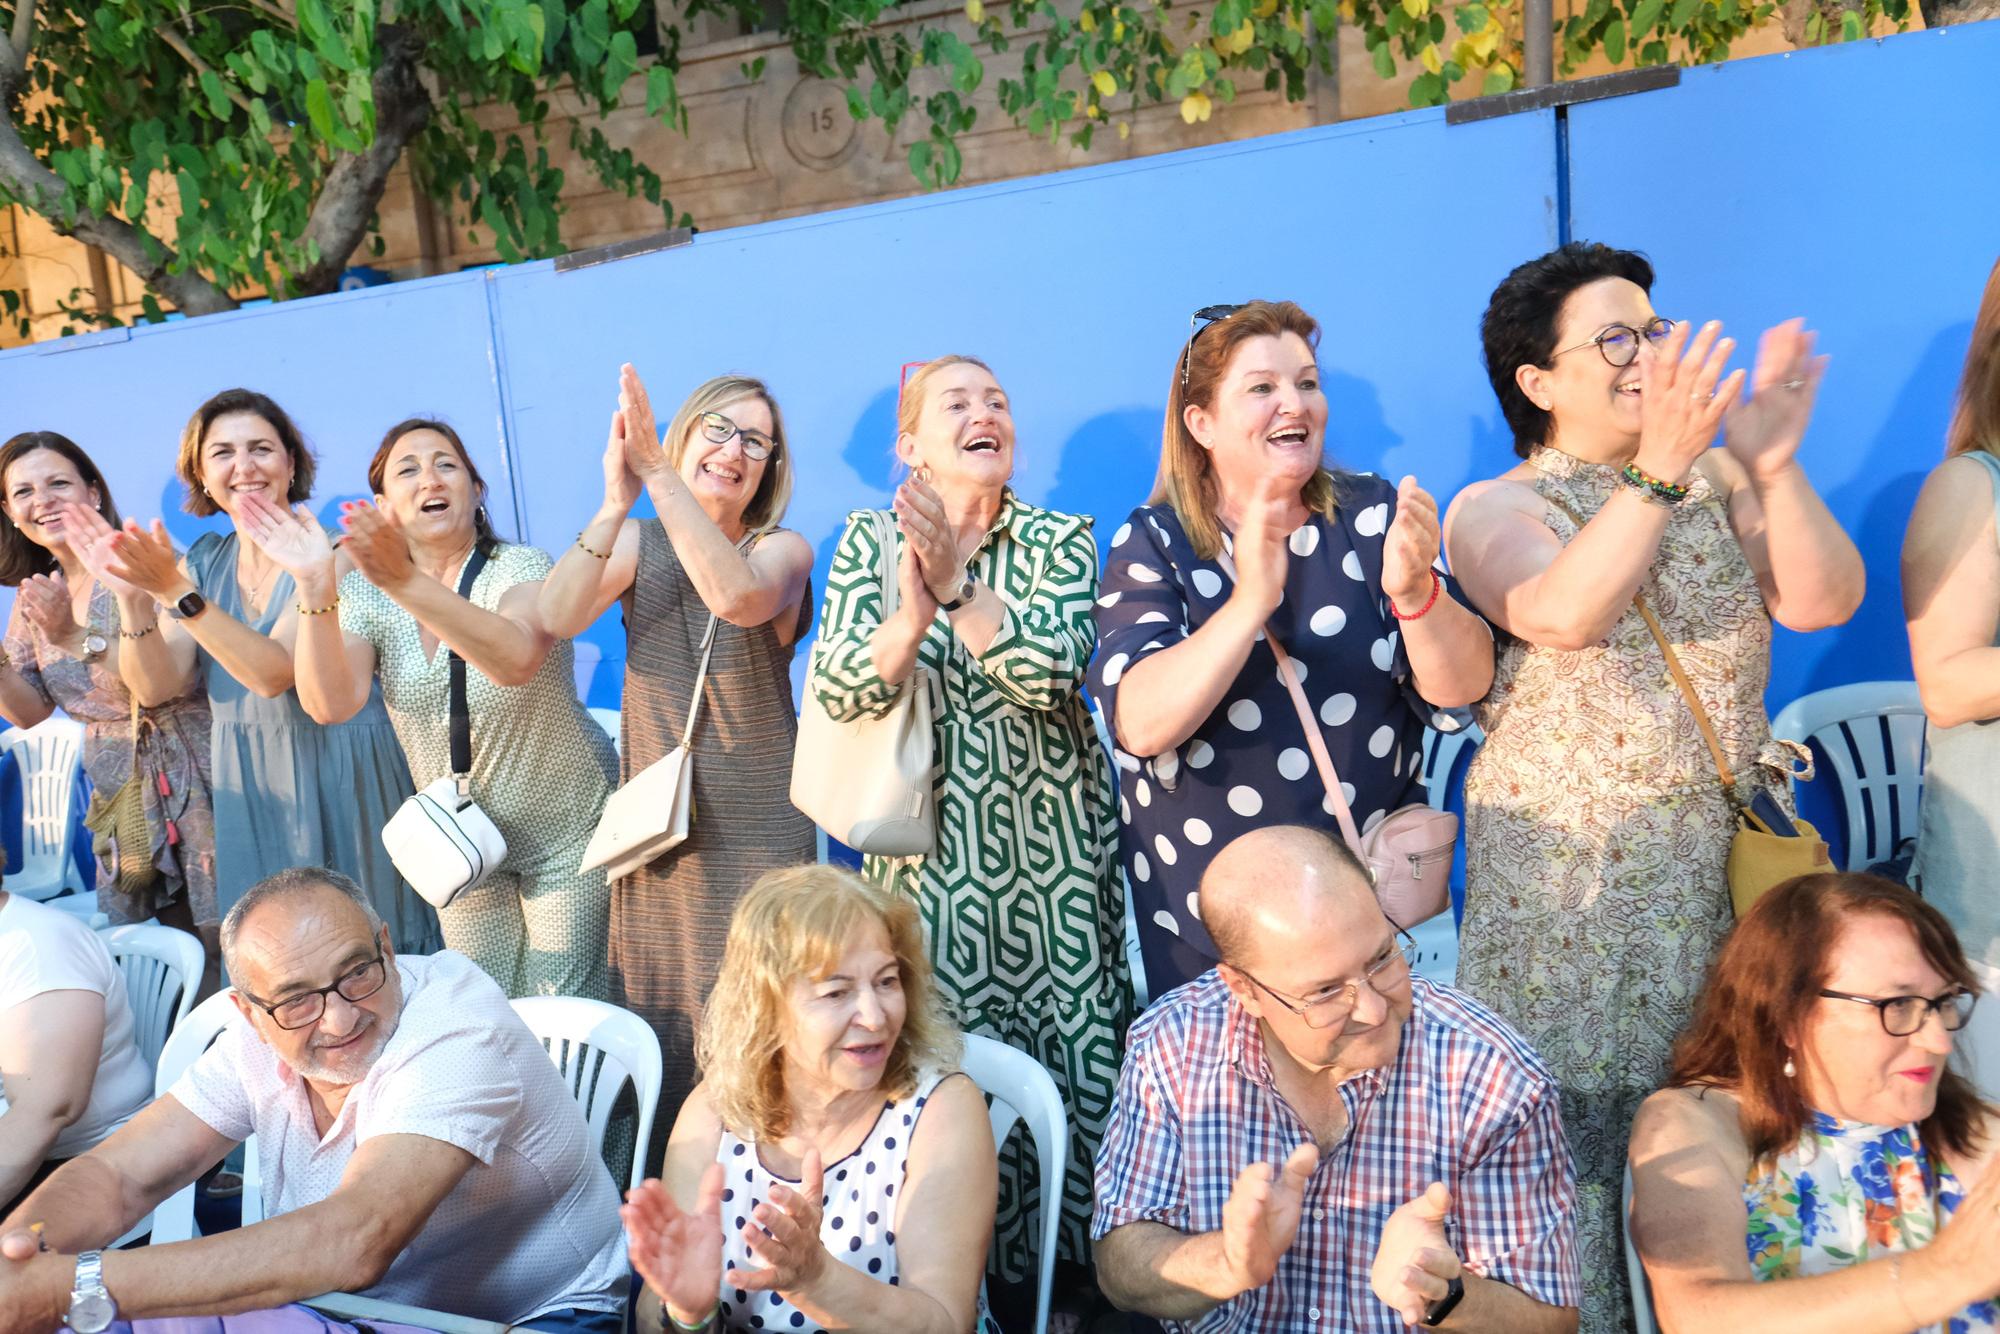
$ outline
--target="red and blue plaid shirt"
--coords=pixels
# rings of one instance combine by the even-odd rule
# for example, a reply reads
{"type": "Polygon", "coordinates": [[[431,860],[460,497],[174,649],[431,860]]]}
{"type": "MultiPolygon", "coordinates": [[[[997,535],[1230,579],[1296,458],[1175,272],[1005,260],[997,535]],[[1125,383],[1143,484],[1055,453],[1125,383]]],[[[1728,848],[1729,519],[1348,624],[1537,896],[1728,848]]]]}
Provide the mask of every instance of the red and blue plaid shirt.
{"type": "MultiPolygon", "coordinates": [[[[1576,1306],[1580,1288],[1574,1232],[1575,1179],[1552,1076],[1526,1041],[1496,1015],[1461,993],[1419,977],[1412,980],[1413,1009],[1393,1065],[1353,1076],[1339,1086],[1349,1127],[1321,1160],[1307,1187],[1299,1232],[1268,1285],[1241,1295],[1192,1323],[1166,1322],[1168,1331],[1338,1330],[1404,1334],[1400,1316],[1372,1293],[1369,1276],[1381,1230],[1392,1211],[1440,1180],[1453,1194],[1446,1234],[1467,1270],[1510,1285],[1546,1305],[1576,1306]]],[[[1133,1026],[1110,1121],[1096,1163],[1093,1238],[1143,1220],[1195,1235],[1217,1229],[1235,1176],[1253,1161],[1279,1164],[1312,1134],[1274,1085],[1260,1029],[1214,970],[1164,997],[1133,1026]]]]}

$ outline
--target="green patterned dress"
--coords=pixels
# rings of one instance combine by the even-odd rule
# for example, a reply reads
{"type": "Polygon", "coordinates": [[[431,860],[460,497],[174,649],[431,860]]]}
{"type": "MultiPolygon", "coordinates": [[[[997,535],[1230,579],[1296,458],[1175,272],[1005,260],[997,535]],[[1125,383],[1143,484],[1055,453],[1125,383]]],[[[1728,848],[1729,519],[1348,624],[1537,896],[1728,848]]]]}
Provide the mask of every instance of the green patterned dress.
{"type": "MultiPolygon", "coordinates": [[[[967,1028],[1027,1051],[1051,1071],[1064,1096],[1073,1128],[1064,1198],[1063,1252],[1069,1259],[1086,1260],[1092,1164],[1110,1110],[1130,1008],[1129,980],[1122,947],[1123,889],[1116,858],[1118,829],[1108,769],[1080,688],[1095,642],[1094,605],[1099,565],[1089,520],[1029,506],[1009,493],[969,569],[1008,604],[1003,624],[983,655],[968,652],[940,612],[921,647],[920,661],[935,704],[937,849],[924,858],[867,858],[867,878],[913,895],[921,907],[940,984],[967,1028]]],[[[880,713],[898,694],[874,670],[870,641],[881,620],[880,554],[874,523],[859,512],[850,519],[834,556],[808,685],[836,720],[880,713]]],[[[996,1244],[1002,1276],[1017,1281],[1033,1269],[1035,1171],[1023,1136],[1003,1155],[996,1244]]]]}

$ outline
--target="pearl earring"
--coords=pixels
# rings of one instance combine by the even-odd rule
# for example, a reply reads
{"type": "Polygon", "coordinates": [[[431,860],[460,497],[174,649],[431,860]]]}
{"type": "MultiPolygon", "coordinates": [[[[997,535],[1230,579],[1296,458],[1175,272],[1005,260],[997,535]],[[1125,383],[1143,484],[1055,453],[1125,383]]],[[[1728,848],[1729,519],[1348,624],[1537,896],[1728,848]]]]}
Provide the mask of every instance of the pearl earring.
{"type": "Polygon", "coordinates": [[[1788,1056],[1782,1068],[1782,1072],[1786,1078],[1794,1078],[1796,1075],[1796,1068],[1794,1062],[1790,1056],[1788,1056]]]}

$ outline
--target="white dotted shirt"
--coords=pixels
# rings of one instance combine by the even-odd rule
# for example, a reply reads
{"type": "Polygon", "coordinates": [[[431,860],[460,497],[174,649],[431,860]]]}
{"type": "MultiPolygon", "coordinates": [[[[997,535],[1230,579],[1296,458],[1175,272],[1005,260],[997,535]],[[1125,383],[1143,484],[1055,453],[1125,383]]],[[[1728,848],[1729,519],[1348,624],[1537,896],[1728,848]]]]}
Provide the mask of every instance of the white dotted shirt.
{"type": "Polygon", "coordinates": [[[494,1321],[516,1324],[561,1309],[621,1310],[627,1278],[617,1194],[580,1111],[546,1053],[490,978],[461,954],[445,951],[429,957],[398,957],[404,1004],[397,1030],[322,1138],[316,1135],[305,1084],[239,1016],[173,1089],[171,1095],[220,1134],[239,1141],[256,1134],[267,1218],[325,1200],[339,1184],[356,1147],[377,1134],[417,1134],[455,1145],[477,1159],[368,1296],[494,1321]]]}

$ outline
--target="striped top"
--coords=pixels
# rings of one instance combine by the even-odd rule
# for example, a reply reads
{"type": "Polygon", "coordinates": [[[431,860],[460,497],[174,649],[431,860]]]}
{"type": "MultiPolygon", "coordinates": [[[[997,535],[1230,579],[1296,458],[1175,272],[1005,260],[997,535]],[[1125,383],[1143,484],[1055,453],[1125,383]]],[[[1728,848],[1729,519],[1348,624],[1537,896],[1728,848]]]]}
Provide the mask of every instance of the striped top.
{"type": "MultiPolygon", "coordinates": [[[[1401,1317],[1373,1295],[1368,1277],[1383,1226],[1393,1210],[1442,1181],[1453,1195],[1445,1234],[1468,1270],[1507,1284],[1548,1305],[1576,1306],[1580,1288],[1574,1236],[1575,1183],[1553,1080],[1534,1051],[1494,1013],[1452,989],[1417,976],[1412,982],[1413,1007],[1394,1064],[1352,1076],[1339,1087],[1349,1122],[1338,1143],[1324,1153],[1308,1185],[1298,1236],[1267,1286],[1223,1304],[1195,1322],[1164,1322],[1169,1331],[1335,1330],[1403,1334],[1401,1317]]],[[[1094,1239],[1138,1220],[1197,1234],[1218,1229],[1234,1178],[1252,1162],[1280,1163],[1312,1134],[1275,1086],[1259,1026],[1213,970],[1162,998],[1134,1025],[1097,1171],[1094,1239]]]]}

